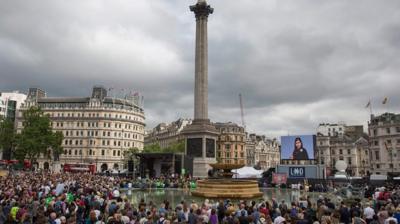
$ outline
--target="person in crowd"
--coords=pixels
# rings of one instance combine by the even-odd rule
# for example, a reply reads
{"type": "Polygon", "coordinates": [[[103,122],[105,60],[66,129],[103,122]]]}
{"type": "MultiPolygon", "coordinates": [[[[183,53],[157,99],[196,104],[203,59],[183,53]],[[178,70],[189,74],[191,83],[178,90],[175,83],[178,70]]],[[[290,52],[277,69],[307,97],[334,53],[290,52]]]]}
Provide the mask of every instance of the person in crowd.
{"type": "MultiPolygon", "coordinates": [[[[334,196],[324,193],[316,198],[302,196],[289,202],[275,198],[268,200],[252,201],[242,200],[238,201],[228,199],[216,201],[206,199],[187,201],[183,200],[172,202],[165,200],[159,203],[144,199],[130,200],[123,187],[135,185],[131,183],[137,181],[128,178],[103,176],[81,173],[62,173],[58,174],[41,172],[14,172],[12,177],[0,177],[0,223],[11,224],[30,224],[34,223],[45,224],[159,224],[179,223],[200,224],[273,224],[310,224],[318,222],[320,224],[383,224],[399,224],[400,212],[400,186],[393,185],[382,188],[377,188],[378,196],[374,199],[375,192],[371,191],[368,198],[357,198],[352,202],[339,202],[334,196]]],[[[172,187],[176,177],[171,177],[168,181],[157,179],[142,180],[148,188],[154,184],[150,181],[166,183],[172,187]]]]}

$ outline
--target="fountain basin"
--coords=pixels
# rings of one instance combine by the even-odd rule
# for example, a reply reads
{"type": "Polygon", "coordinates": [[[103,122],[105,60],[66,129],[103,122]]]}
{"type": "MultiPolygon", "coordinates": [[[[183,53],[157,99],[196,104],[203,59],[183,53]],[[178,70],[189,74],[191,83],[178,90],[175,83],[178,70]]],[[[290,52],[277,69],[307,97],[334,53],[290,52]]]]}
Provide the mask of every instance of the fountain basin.
{"type": "Polygon", "coordinates": [[[247,180],[225,179],[207,179],[205,180],[201,180],[197,181],[197,186],[196,190],[195,190],[190,193],[194,196],[209,198],[232,198],[241,199],[258,198],[263,196],[263,193],[259,189],[257,181],[253,180],[247,180]]]}

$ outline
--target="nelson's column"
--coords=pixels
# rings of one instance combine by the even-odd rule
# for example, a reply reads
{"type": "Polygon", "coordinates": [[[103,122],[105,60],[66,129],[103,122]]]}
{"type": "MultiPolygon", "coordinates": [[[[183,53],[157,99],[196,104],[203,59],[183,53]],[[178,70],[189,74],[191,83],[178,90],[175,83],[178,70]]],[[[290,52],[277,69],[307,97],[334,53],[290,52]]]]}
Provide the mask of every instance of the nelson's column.
{"type": "Polygon", "coordinates": [[[195,77],[194,100],[194,119],[191,125],[187,126],[182,132],[185,136],[186,142],[185,152],[188,157],[193,159],[193,168],[192,173],[194,177],[207,177],[208,170],[212,168],[208,165],[216,162],[216,141],[218,134],[218,132],[208,118],[208,52],[207,29],[207,20],[209,15],[213,13],[213,9],[207,4],[205,0],[200,0],[194,5],[190,6],[190,10],[195,13],[196,23],[195,61],[195,77]]]}

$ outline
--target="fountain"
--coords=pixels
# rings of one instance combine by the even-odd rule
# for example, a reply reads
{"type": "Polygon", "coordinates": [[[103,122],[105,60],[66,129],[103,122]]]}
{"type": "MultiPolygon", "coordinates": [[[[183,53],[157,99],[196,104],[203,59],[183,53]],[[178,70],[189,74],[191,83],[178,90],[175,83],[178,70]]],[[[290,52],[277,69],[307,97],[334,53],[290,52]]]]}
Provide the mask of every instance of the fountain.
{"type": "Polygon", "coordinates": [[[247,180],[231,179],[234,174],[231,170],[241,168],[245,165],[237,164],[228,164],[218,163],[214,164],[210,164],[210,166],[219,171],[216,177],[211,178],[197,181],[197,186],[196,190],[191,192],[193,196],[196,196],[210,198],[226,198],[245,199],[261,197],[264,195],[259,189],[257,180],[247,180]]]}

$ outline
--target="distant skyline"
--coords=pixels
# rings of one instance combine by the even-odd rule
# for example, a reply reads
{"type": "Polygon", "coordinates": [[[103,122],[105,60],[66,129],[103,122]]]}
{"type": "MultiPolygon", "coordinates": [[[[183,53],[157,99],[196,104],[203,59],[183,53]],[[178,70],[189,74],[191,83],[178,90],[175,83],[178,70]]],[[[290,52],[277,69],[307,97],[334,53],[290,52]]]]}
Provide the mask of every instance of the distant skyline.
{"type": "MultiPolygon", "coordinates": [[[[293,1],[283,0],[258,0],[248,1],[208,0],[215,11],[208,19],[209,67],[209,116],[212,122],[233,122],[241,124],[238,93],[243,95],[247,131],[272,137],[315,133],[319,123],[367,124],[370,110],[365,107],[371,97],[374,114],[386,112],[400,113],[400,13],[400,2],[396,0],[381,1],[369,0],[350,1],[346,0],[328,1],[306,0],[293,1]],[[388,97],[387,105],[382,105],[383,97],[388,97]]],[[[80,1],[76,0],[64,1],[44,0],[40,2],[17,0],[12,1],[0,0],[0,91],[26,90],[32,86],[43,88],[50,96],[89,96],[94,85],[139,91],[145,98],[146,129],[150,129],[161,122],[171,122],[179,118],[193,118],[193,107],[195,19],[188,7],[197,1],[161,0],[114,1],[98,0],[80,1]]]]}

